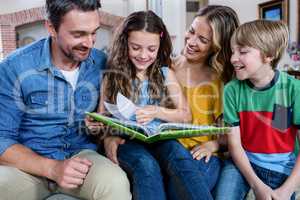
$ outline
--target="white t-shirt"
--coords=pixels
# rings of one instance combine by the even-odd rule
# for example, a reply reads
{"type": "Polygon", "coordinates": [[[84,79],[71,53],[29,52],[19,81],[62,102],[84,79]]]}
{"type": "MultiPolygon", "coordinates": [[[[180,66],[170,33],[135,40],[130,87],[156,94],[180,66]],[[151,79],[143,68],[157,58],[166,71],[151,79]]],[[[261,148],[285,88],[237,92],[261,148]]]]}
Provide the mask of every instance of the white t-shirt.
{"type": "Polygon", "coordinates": [[[77,66],[77,68],[71,71],[67,71],[60,69],[61,73],[62,73],[68,83],[70,83],[73,89],[74,90],[75,90],[77,81],[78,79],[79,73],[79,69],[77,66]]]}

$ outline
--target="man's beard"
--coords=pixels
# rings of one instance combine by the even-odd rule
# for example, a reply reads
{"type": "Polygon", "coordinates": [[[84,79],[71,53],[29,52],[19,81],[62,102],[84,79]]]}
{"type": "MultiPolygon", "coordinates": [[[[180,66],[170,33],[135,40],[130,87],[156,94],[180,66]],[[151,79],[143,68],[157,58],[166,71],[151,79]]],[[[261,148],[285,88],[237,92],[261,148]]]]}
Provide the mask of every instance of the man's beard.
{"type": "Polygon", "coordinates": [[[72,61],[79,62],[83,61],[83,60],[87,59],[87,58],[89,54],[88,52],[87,55],[85,58],[81,58],[75,55],[77,54],[73,52],[75,51],[73,50],[79,50],[90,51],[89,48],[80,46],[81,47],[73,47],[71,51],[68,52],[63,49],[62,50],[62,51],[65,56],[66,57],[70,60],[72,61]]]}

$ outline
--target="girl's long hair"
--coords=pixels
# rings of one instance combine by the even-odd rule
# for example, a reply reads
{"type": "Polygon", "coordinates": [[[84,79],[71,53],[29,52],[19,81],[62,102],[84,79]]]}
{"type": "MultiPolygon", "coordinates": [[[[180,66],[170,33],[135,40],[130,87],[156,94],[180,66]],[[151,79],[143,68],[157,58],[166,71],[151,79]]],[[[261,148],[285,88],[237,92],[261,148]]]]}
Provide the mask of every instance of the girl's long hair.
{"type": "Polygon", "coordinates": [[[160,36],[160,45],[155,62],[147,68],[146,74],[149,83],[148,88],[148,94],[153,102],[148,102],[152,104],[155,102],[167,103],[164,101],[168,100],[168,92],[166,86],[164,85],[165,79],[160,68],[163,66],[170,66],[171,62],[170,57],[172,50],[171,40],[168,32],[162,20],[152,11],[141,11],[130,14],[119,27],[114,38],[112,45],[109,51],[109,55],[107,63],[107,70],[104,74],[104,82],[106,83],[104,88],[106,100],[112,103],[116,102],[117,93],[120,92],[127,97],[131,99],[135,102],[137,102],[140,90],[140,81],[136,75],[136,68],[130,60],[128,51],[128,38],[131,31],[144,31],[157,34],[160,36]]]}

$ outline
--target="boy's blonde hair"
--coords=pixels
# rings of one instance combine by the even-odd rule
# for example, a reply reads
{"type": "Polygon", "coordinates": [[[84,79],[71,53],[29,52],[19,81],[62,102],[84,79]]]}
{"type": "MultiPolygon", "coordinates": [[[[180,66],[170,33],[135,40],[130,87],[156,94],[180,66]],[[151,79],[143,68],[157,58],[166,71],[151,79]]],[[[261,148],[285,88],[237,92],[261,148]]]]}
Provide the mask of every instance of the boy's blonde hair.
{"type": "Polygon", "coordinates": [[[231,39],[231,43],[232,47],[235,44],[239,46],[246,46],[254,48],[260,50],[263,57],[272,57],[271,65],[273,69],[276,67],[284,52],[287,46],[289,34],[287,26],[284,22],[280,21],[260,20],[256,20],[254,21],[248,22],[241,25],[234,33],[231,39]]]}

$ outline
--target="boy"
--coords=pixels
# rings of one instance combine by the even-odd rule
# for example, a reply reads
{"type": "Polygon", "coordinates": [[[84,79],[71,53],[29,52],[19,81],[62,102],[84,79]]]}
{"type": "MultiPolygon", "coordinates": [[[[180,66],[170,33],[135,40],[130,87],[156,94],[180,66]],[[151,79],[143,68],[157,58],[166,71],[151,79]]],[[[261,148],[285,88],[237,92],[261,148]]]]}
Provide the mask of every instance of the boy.
{"type": "Polygon", "coordinates": [[[236,30],[231,40],[232,55],[231,60],[235,70],[237,80],[233,80],[225,86],[224,95],[224,121],[232,126],[231,132],[228,136],[229,151],[233,160],[234,164],[230,161],[225,162],[216,191],[216,200],[223,199],[229,200],[244,199],[251,186],[257,199],[295,199],[293,193],[299,184],[300,178],[300,162],[293,153],[296,134],[300,124],[300,82],[287,74],[276,70],[275,69],[287,45],[288,39],[288,31],[287,26],[283,23],[278,21],[256,20],[242,25],[236,30]]]}

